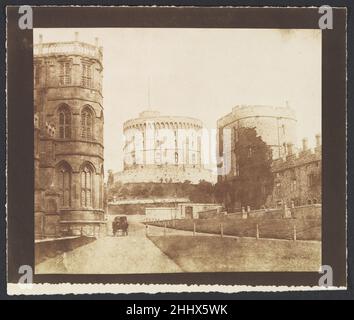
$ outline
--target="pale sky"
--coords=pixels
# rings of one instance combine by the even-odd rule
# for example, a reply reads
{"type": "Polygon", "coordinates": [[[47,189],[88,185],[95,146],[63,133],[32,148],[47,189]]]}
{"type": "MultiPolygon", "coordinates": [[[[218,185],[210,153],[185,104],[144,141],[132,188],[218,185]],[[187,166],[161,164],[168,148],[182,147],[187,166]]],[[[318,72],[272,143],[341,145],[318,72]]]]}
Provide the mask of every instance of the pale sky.
{"type": "Polygon", "coordinates": [[[297,135],[299,146],[303,137],[308,137],[310,147],[314,146],[316,133],[321,133],[321,30],[283,29],[224,29],[118,28],[46,29],[34,29],[34,43],[38,42],[38,35],[43,34],[43,42],[74,41],[74,31],[79,31],[79,40],[94,44],[95,37],[99,37],[99,43],[103,48],[103,103],[105,116],[104,133],[105,157],[105,170],[120,171],[123,165],[123,137],[122,130],[124,121],[137,117],[139,112],[149,108],[148,89],[150,82],[150,107],[166,115],[190,116],[200,119],[207,128],[216,128],[216,120],[230,112],[235,105],[245,104],[285,106],[287,101],[296,112],[298,122],[297,135]]]}

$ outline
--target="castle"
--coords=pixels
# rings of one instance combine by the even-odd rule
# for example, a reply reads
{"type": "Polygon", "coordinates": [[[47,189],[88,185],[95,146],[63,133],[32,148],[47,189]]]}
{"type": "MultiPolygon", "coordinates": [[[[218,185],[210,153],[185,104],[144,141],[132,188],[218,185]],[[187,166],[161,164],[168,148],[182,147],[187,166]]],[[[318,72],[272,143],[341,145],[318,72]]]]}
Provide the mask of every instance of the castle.
{"type": "Polygon", "coordinates": [[[275,160],[272,164],[271,170],[274,177],[274,186],[270,195],[267,200],[267,206],[274,207],[284,204],[288,206],[297,206],[321,203],[322,189],[321,177],[322,167],[322,159],[321,154],[322,148],[321,141],[321,137],[318,133],[315,137],[316,141],[316,146],[313,150],[308,148],[308,142],[305,137],[302,141],[302,149],[296,154],[293,149],[293,145],[288,144],[288,152],[286,157],[275,160]]]}
{"type": "Polygon", "coordinates": [[[316,147],[314,151],[308,148],[307,139],[303,139],[302,149],[297,153],[295,149],[297,120],[294,112],[289,106],[281,107],[250,105],[233,107],[232,112],[217,120],[218,130],[218,154],[222,161],[223,169],[218,177],[218,182],[228,184],[228,190],[225,198],[229,203],[230,210],[240,210],[241,206],[256,209],[260,206],[276,207],[281,205],[296,206],[321,202],[321,146],[320,135],[316,135],[316,147]],[[239,146],[240,134],[245,134],[244,128],[254,130],[256,138],[243,140],[247,145],[239,146]],[[256,196],[257,201],[251,200],[242,190],[247,185],[256,196]],[[253,173],[252,181],[248,181],[253,173]],[[248,171],[246,174],[241,170],[248,171]],[[230,138],[226,139],[228,133],[230,138]],[[268,147],[269,151],[265,151],[268,147]]]}
{"type": "Polygon", "coordinates": [[[34,126],[35,194],[35,238],[78,235],[85,235],[98,236],[105,233],[104,196],[103,183],[104,175],[103,160],[103,122],[104,124],[102,97],[102,47],[98,47],[98,38],[95,45],[80,42],[76,32],[75,40],[70,42],[44,43],[41,35],[38,44],[34,45],[34,126]]]}
{"type": "Polygon", "coordinates": [[[125,144],[123,149],[124,155],[124,171],[114,174],[114,181],[118,181],[122,183],[142,183],[146,182],[163,183],[175,183],[187,181],[196,184],[203,180],[212,182],[214,178],[210,170],[204,169],[203,154],[203,144],[202,133],[203,125],[200,120],[188,117],[168,116],[162,115],[157,111],[148,110],[140,113],[138,118],[128,120],[124,123],[123,132],[125,139],[125,144]]]}
{"type": "Polygon", "coordinates": [[[289,107],[278,107],[262,105],[238,105],[233,108],[232,112],[220,118],[217,122],[219,145],[219,156],[231,159],[231,167],[236,168],[236,156],[232,148],[237,140],[238,136],[238,129],[244,127],[255,128],[258,135],[262,137],[263,141],[271,148],[273,159],[284,157],[287,151],[286,149],[288,143],[296,144],[296,126],[297,122],[295,112],[289,107]],[[229,148],[227,143],[225,144],[223,139],[225,130],[231,130],[231,148],[229,148]]]}

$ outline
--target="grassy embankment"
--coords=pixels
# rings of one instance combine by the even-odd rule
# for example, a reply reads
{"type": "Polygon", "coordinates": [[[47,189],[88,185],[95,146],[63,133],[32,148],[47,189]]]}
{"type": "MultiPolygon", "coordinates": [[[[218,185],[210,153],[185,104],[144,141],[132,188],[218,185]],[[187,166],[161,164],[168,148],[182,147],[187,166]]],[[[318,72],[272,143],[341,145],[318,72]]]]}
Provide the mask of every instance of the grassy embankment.
{"type": "Polygon", "coordinates": [[[222,272],[265,271],[318,271],[321,264],[321,242],[284,241],[280,240],[239,238],[241,239],[201,236],[150,236],[150,240],[186,272],[222,272]]]}
{"type": "Polygon", "coordinates": [[[208,219],[197,219],[193,220],[189,219],[149,222],[149,224],[159,226],[164,226],[165,222],[167,227],[183,230],[193,231],[194,226],[193,225],[195,222],[196,232],[215,233],[220,235],[221,229],[221,223],[223,226],[223,231],[224,235],[230,235],[242,237],[255,237],[258,223],[259,237],[261,238],[284,239],[290,240],[294,238],[294,226],[296,226],[296,236],[297,240],[321,240],[321,219],[297,219],[253,218],[243,219],[226,216],[208,219]]]}

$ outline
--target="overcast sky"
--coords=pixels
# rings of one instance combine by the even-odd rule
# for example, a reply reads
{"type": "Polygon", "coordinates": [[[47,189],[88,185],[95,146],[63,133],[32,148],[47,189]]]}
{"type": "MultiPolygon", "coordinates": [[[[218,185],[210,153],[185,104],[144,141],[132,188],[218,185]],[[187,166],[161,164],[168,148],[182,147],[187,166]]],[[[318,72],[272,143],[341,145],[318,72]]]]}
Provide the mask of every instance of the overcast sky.
{"type": "Polygon", "coordinates": [[[207,128],[215,128],[217,119],[230,112],[233,106],[240,104],[255,104],[285,106],[286,102],[296,111],[298,122],[297,136],[299,145],[303,137],[308,137],[310,146],[314,146],[315,134],[321,132],[321,30],[235,29],[170,29],[148,28],[122,28],[62,29],[34,29],[34,42],[38,42],[38,35],[43,34],[43,42],[68,41],[74,40],[74,32],[79,31],[79,40],[94,44],[94,38],[98,37],[103,50],[104,77],[103,82],[103,103],[105,115],[105,170],[121,171],[123,158],[122,151],[123,144],[122,127],[124,121],[138,116],[139,112],[149,108],[148,89],[150,82],[150,107],[166,115],[189,116],[199,118],[207,128]]]}

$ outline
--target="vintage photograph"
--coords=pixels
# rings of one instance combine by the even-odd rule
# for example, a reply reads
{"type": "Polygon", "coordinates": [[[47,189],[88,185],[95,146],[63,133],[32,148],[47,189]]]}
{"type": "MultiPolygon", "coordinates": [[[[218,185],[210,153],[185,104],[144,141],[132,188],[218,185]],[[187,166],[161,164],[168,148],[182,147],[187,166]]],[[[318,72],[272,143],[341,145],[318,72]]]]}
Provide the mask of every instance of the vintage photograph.
{"type": "Polygon", "coordinates": [[[140,274],[206,272],[318,272],[321,264],[322,187],[321,98],[322,38],[320,29],[164,28],[34,28],[33,35],[34,176],[35,274],[140,274]]]}

